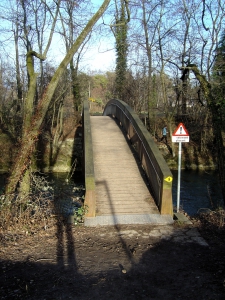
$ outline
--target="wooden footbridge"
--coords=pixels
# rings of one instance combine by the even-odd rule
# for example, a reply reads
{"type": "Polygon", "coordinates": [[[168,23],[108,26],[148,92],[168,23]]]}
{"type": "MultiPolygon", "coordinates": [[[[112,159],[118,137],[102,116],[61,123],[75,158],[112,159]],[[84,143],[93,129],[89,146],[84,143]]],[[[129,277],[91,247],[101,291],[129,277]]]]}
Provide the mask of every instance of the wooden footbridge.
{"type": "Polygon", "coordinates": [[[86,190],[85,197],[85,204],[88,208],[88,212],[85,219],[85,225],[89,226],[121,224],[142,224],[146,223],[157,224],[167,224],[173,222],[172,191],[172,175],[166,163],[150,135],[136,114],[125,102],[117,100],[110,100],[106,106],[102,116],[90,116],[88,100],[84,102],[83,111],[83,135],[84,157],[85,186],[86,190]]]}

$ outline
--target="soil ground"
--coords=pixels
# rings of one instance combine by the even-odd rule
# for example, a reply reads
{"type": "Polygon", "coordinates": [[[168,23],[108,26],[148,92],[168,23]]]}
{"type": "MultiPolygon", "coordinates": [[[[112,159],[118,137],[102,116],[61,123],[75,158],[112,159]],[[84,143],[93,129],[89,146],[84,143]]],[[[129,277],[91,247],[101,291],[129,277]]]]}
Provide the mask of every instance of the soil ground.
{"type": "MultiPolygon", "coordinates": [[[[43,229],[37,228],[32,231],[8,231],[1,234],[0,269],[0,299],[90,299],[211,299],[225,299],[225,234],[224,223],[217,225],[207,219],[203,218],[198,220],[194,220],[193,225],[187,225],[197,229],[208,244],[208,246],[203,246],[198,243],[173,238],[169,235],[157,236],[151,233],[159,227],[151,225],[136,225],[97,227],[93,228],[69,225],[59,220],[43,229]]],[[[177,234],[187,226],[175,222],[171,227],[177,234]]]]}

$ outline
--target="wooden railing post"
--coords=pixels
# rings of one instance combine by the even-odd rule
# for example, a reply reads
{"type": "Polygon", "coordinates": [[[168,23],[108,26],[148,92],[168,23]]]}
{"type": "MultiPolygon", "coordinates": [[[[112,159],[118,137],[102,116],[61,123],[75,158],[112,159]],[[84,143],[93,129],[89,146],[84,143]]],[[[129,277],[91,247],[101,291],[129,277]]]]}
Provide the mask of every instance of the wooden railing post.
{"type": "Polygon", "coordinates": [[[83,122],[83,138],[84,162],[85,184],[85,198],[84,203],[87,207],[87,213],[84,215],[87,217],[95,217],[96,213],[96,195],[95,180],[94,169],[93,156],[92,143],[91,126],[90,121],[89,104],[87,100],[85,100],[83,104],[83,117],[82,115],[83,122]]]}

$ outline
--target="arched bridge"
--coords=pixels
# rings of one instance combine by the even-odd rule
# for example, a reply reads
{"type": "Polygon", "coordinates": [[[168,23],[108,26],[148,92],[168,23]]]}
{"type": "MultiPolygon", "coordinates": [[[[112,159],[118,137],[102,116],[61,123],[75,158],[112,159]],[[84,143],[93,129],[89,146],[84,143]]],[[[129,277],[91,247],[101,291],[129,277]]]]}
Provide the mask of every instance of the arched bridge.
{"type": "Polygon", "coordinates": [[[135,112],[125,102],[118,100],[111,100],[107,103],[102,116],[90,116],[88,101],[84,101],[83,110],[83,136],[84,158],[85,186],[86,191],[85,196],[85,204],[88,208],[88,212],[85,219],[85,225],[90,226],[120,224],[142,224],[146,223],[157,224],[168,224],[173,222],[172,189],[172,175],[165,161],[149,133],[135,112]]]}

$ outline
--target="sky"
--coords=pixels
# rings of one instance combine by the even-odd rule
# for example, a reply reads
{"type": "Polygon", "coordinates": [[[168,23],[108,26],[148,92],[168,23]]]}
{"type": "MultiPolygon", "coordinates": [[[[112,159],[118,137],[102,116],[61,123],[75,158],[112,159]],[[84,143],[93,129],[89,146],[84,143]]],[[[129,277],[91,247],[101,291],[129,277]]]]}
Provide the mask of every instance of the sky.
{"type": "MultiPolygon", "coordinates": [[[[115,61],[116,59],[114,46],[114,38],[111,39],[110,42],[105,40],[103,36],[94,44],[90,47],[88,46],[86,53],[83,54],[79,66],[80,71],[88,73],[89,72],[100,71],[104,73],[108,71],[114,71],[115,69],[115,61]]],[[[51,56],[53,54],[55,63],[58,64],[63,60],[64,56],[64,46],[62,46],[62,52],[60,49],[60,42],[58,41],[54,41],[54,45],[55,45],[51,51],[50,49],[51,56]]]]}
{"type": "Polygon", "coordinates": [[[113,43],[109,45],[104,40],[98,43],[97,45],[90,50],[88,50],[86,54],[84,56],[83,61],[81,64],[81,66],[92,71],[96,71],[100,70],[104,72],[109,71],[114,71],[115,67],[115,52],[113,47],[114,47],[113,43]]]}
{"type": "MultiPolygon", "coordinates": [[[[94,39],[92,39],[87,48],[86,52],[82,54],[82,58],[79,67],[80,71],[88,73],[101,71],[103,73],[110,71],[115,71],[115,63],[116,59],[115,50],[115,40],[112,33],[111,33],[106,36],[100,34],[96,36],[94,32],[93,34],[94,39]]],[[[54,36],[54,45],[52,51],[54,57],[54,61],[58,64],[61,62],[64,57],[64,52],[65,50],[64,43],[62,44],[61,38],[54,36]]],[[[101,5],[103,0],[91,0],[96,6],[95,12],[98,8],[101,5]]],[[[104,23],[110,23],[110,21],[107,21],[107,17],[104,15],[104,23]]],[[[97,24],[102,24],[103,21],[101,17],[97,24]]]]}
{"type": "MultiPolygon", "coordinates": [[[[86,52],[83,56],[79,67],[81,71],[86,72],[96,72],[100,71],[104,73],[107,71],[115,71],[115,49],[114,51],[115,41],[112,33],[109,33],[108,36],[104,36],[101,34],[95,35],[88,47],[86,52]]],[[[56,34],[53,38],[52,44],[47,55],[47,57],[51,63],[55,63],[56,67],[62,61],[65,56],[65,47],[61,37],[56,34]]],[[[12,47],[12,38],[9,39],[9,33],[12,37],[11,28],[11,24],[7,22],[3,23],[2,22],[0,27],[10,27],[4,38],[2,35],[2,39],[5,40],[4,45],[4,52],[11,53],[11,55],[14,48],[14,43],[12,47]],[[8,39],[8,44],[6,43],[8,39]]],[[[96,7],[93,13],[96,12],[99,7],[103,2],[103,0],[90,0],[96,7]]],[[[104,22],[109,23],[111,22],[106,20],[108,16],[104,15],[104,22]]],[[[101,17],[97,24],[101,24],[103,21],[101,17]]],[[[104,30],[104,25],[101,26],[102,30],[104,30]]],[[[37,50],[36,48],[33,50],[37,50]]]]}
{"type": "MultiPolygon", "coordinates": [[[[110,36],[104,37],[103,36],[98,38],[97,41],[91,50],[87,51],[87,52],[84,57],[84,60],[82,64],[80,64],[87,68],[88,68],[88,64],[91,70],[100,70],[104,72],[107,71],[114,71],[115,69],[115,59],[116,61],[115,51],[114,46],[115,48],[115,41],[112,33],[110,36]]],[[[97,6],[96,10],[97,12],[97,8],[103,3],[103,0],[92,0],[92,3],[97,6]]],[[[107,24],[107,19],[105,15],[104,16],[104,22],[106,22],[107,24]]],[[[102,19],[100,19],[98,23],[102,23],[102,19]]],[[[109,21],[108,21],[109,24],[111,22],[109,21]]]]}

